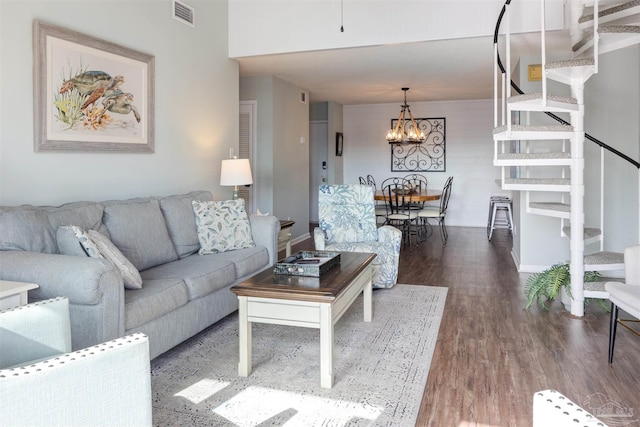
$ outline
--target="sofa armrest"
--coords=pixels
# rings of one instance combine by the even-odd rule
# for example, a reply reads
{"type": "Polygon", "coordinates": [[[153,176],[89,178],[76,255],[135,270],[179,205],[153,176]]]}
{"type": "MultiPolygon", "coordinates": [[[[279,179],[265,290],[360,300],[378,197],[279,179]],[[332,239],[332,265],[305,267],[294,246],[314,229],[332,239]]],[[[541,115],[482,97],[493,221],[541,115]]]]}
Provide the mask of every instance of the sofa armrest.
{"type": "Polygon", "coordinates": [[[52,359],[21,368],[0,370],[0,399],[3,403],[2,418],[3,425],[88,426],[113,426],[117,425],[152,426],[152,405],[148,338],[143,334],[137,333],[78,351],[64,354],[52,359]]]}
{"type": "Polygon", "coordinates": [[[269,254],[269,265],[274,265],[278,259],[278,235],[280,231],[280,221],[275,216],[267,215],[259,215],[251,214],[249,217],[253,239],[256,245],[266,247],[269,254]]]}
{"type": "Polygon", "coordinates": [[[400,252],[401,243],[402,239],[402,232],[396,228],[388,225],[384,225],[378,228],[378,241],[392,243],[396,253],[400,252]]]}
{"type": "Polygon", "coordinates": [[[83,348],[124,335],[124,287],[121,275],[109,261],[102,259],[22,251],[0,251],[0,279],[14,281],[34,283],[40,287],[28,292],[31,299],[40,300],[62,296],[68,297],[70,304],[70,311],[73,349],[83,348]]]}
{"type": "Polygon", "coordinates": [[[315,250],[324,250],[326,246],[326,241],[324,233],[319,227],[315,227],[314,230],[314,234],[313,236],[314,240],[315,250]]]}

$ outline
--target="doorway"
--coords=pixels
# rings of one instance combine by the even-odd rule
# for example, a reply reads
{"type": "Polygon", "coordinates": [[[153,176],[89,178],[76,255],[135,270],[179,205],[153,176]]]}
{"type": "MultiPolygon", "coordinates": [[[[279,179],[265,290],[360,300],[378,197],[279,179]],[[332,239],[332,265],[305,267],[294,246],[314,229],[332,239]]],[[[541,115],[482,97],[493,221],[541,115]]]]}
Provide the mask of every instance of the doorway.
{"type": "Polygon", "coordinates": [[[325,119],[324,121],[311,121],[309,133],[310,152],[309,171],[310,175],[309,180],[310,186],[309,190],[310,194],[310,199],[309,214],[310,222],[316,223],[319,221],[318,208],[318,190],[319,186],[328,183],[328,123],[325,119]]]}

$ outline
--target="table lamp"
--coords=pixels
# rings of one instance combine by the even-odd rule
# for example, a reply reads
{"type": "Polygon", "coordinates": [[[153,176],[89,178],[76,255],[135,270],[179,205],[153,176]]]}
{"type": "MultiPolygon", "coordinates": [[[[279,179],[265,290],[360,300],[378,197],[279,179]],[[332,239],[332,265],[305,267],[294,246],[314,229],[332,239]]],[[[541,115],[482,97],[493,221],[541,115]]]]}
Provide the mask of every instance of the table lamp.
{"type": "Polygon", "coordinates": [[[234,186],[233,199],[238,200],[238,185],[248,185],[253,183],[249,159],[239,159],[235,156],[231,159],[222,160],[221,168],[220,183],[221,186],[234,186]]]}

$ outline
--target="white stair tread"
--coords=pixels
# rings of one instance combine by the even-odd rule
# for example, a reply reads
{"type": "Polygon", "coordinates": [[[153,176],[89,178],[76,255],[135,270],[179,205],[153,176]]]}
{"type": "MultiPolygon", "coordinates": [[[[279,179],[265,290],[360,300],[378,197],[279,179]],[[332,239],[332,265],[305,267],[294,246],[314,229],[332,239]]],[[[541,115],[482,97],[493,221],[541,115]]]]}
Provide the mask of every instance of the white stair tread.
{"type": "MultiPolygon", "coordinates": [[[[613,267],[611,269],[624,269],[624,254],[615,252],[602,251],[584,256],[585,270],[587,269],[587,266],[594,266],[596,265],[601,266],[608,265],[613,267]]],[[[602,267],[599,269],[603,269],[602,267]]]]}
{"type": "Polygon", "coordinates": [[[561,186],[566,186],[570,185],[570,179],[560,178],[508,178],[504,180],[506,184],[531,185],[538,185],[561,186]]]}
{"type": "Polygon", "coordinates": [[[532,160],[559,159],[571,159],[571,153],[565,152],[552,152],[548,153],[510,153],[498,154],[497,158],[502,160],[503,159],[509,159],[532,160]]]}
{"type": "Polygon", "coordinates": [[[595,72],[595,60],[592,58],[584,58],[553,62],[546,64],[545,71],[547,77],[553,80],[568,84],[576,82],[585,83],[595,72]]]}
{"type": "Polygon", "coordinates": [[[570,212],[571,209],[570,204],[558,202],[532,202],[529,204],[530,208],[549,210],[564,212],[570,212]]]}
{"type": "Polygon", "coordinates": [[[605,286],[606,282],[602,282],[598,281],[599,282],[585,282],[583,286],[584,292],[584,297],[589,298],[608,299],[609,293],[605,290],[605,286]]]}
{"type": "MultiPolygon", "coordinates": [[[[574,128],[570,125],[554,125],[550,126],[534,125],[520,125],[512,124],[511,127],[511,132],[573,132],[574,128]]],[[[499,126],[493,129],[494,134],[503,132],[508,130],[508,125],[499,126]]]]}
{"type": "Polygon", "coordinates": [[[579,107],[576,99],[568,97],[563,97],[555,95],[547,95],[546,102],[543,98],[542,93],[533,93],[527,94],[513,96],[507,99],[507,105],[509,110],[524,111],[536,111],[559,112],[567,112],[578,111],[579,107]]]}
{"type": "Polygon", "coordinates": [[[531,155],[527,155],[518,153],[509,153],[507,154],[499,154],[497,158],[494,161],[494,166],[572,166],[573,161],[569,154],[566,156],[554,156],[553,153],[544,153],[531,155]]]}
{"type": "MultiPolygon", "coordinates": [[[[600,236],[602,231],[598,228],[593,228],[585,227],[584,230],[584,240],[600,236]]],[[[562,228],[563,233],[567,235],[570,239],[571,235],[571,228],[570,226],[566,226],[562,228]]]]}
{"type": "MultiPolygon", "coordinates": [[[[610,26],[599,26],[598,32],[601,37],[599,44],[600,54],[609,51],[609,50],[605,48],[607,41],[603,36],[617,35],[624,36],[617,38],[624,39],[629,35],[640,34],[640,26],[630,25],[614,25],[610,26]]],[[[593,42],[594,35],[592,31],[584,38],[573,46],[572,49],[576,54],[582,53],[586,47],[593,42]]],[[[629,44],[634,44],[634,42],[630,40],[629,44]]],[[[616,39],[613,41],[617,43],[616,39]]]]}
{"type": "Polygon", "coordinates": [[[563,140],[570,139],[574,134],[573,126],[567,125],[541,126],[518,125],[512,124],[510,132],[507,125],[497,127],[493,129],[494,140],[563,140]]]}
{"type": "MultiPolygon", "coordinates": [[[[605,9],[600,9],[598,15],[600,23],[606,21],[606,17],[615,18],[617,17],[611,15],[621,14],[624,11],[628,11],[636,7],[640,6],[640,0],[634,0],[626,3],[621,4],[605,9]]],[[[579,18],[578,23],[582,24],[588,22],[593,21],[594,17],[594,13],[589,13],[591,14],[586,14],[579,18]]]]}

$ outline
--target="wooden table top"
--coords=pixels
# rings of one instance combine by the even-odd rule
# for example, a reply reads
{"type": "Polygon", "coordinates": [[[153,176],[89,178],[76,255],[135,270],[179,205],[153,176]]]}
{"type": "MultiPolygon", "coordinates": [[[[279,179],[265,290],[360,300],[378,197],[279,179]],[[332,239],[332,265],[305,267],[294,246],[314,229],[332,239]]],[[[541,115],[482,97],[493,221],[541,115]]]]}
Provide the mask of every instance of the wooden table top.
{"type": "Polygon", "coordinates": [[[340,263],[323,274],[320,278],[316,277],[290,275],[273,273],[273,268],[268,269],[229,289],[239,296],[286,299],[316,302],[331,302],[351,284],[357,277],[372,262],[376,255],[372,253],[340,252],[341,258],[340,263]]]}
{"type": "MultiPolygon", "coordinates": [[[[410,201],[417,202],[421,202],[438,200],[441,198],[442,192],[441,190],[429,189],[423,189],[418,192],[414,192],[408,195],[404,195],[406,200],[409,195],[410,201]]],[[[374,198],[375,200],[384,201],[385,197],[381,189],[375,192],[374,198]]]]}

